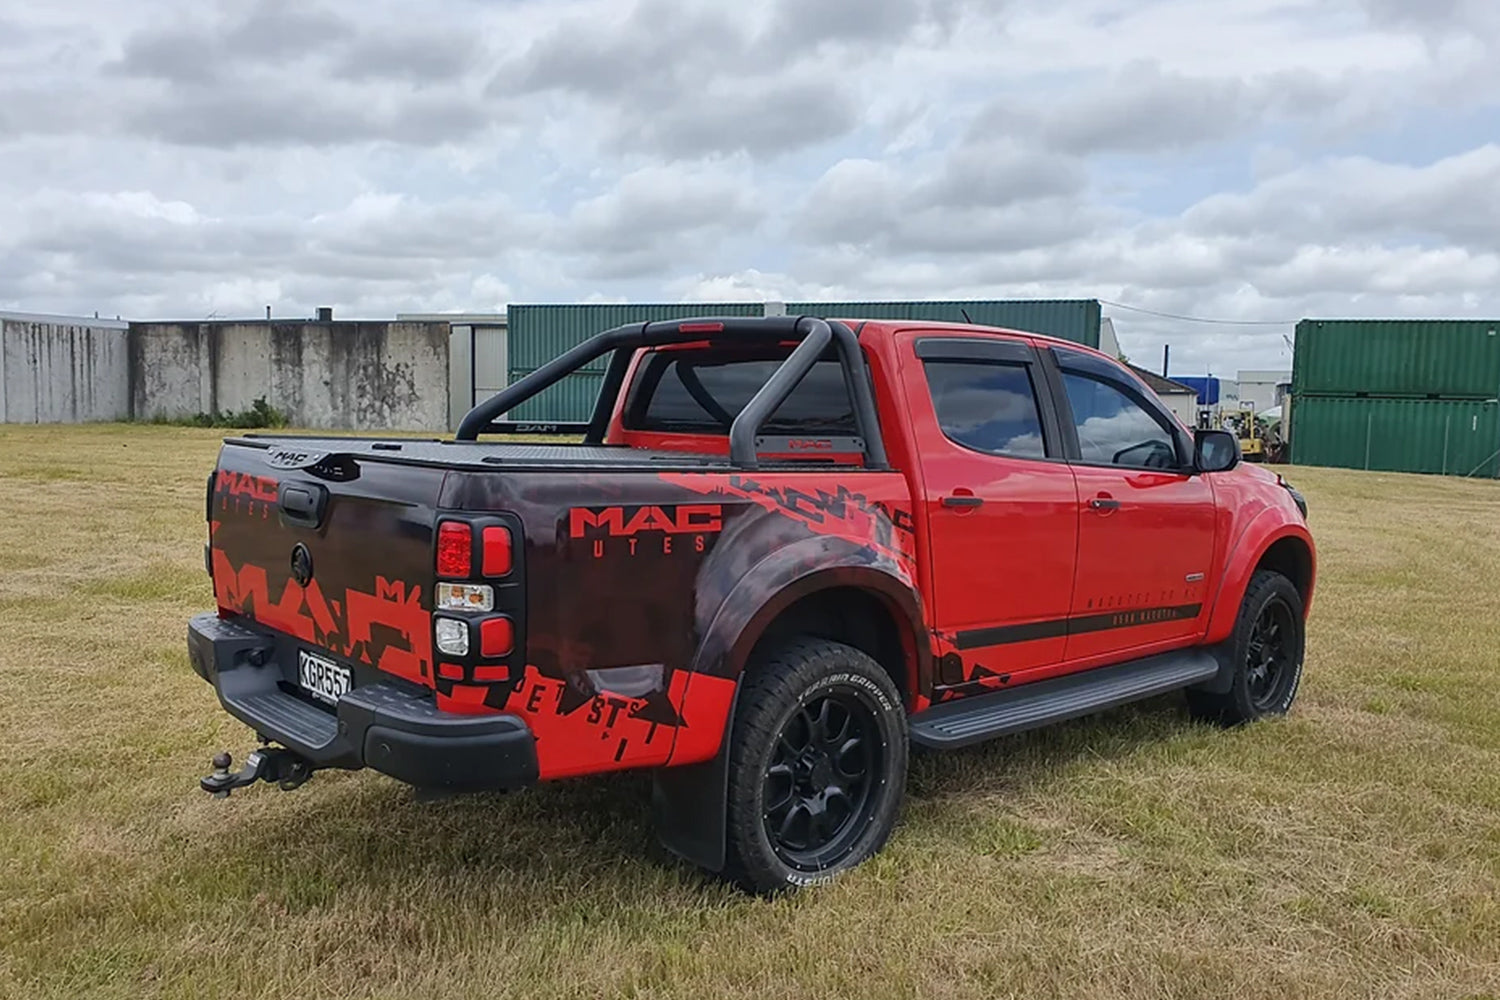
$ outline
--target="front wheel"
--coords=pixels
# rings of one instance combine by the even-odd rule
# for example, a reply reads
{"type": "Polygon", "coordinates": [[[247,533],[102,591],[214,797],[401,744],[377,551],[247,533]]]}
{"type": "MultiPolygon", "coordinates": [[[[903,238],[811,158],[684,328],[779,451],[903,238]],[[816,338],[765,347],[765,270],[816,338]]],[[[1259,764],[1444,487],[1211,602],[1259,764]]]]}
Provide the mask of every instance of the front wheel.
{"type": "Polygon", "coordinates": [[[882,847],[895,824],[903,795],[908,759],[906,716],[896,686],[877,662],[857,649],[828,640],[804,639],[792,642],[749,667],[737,707],[730,751],[727,824],[728,876],[750,891],[763,893],[822,882],[857,865],[882,847]]]}
{"type": "Polygon", "coordinates": [[[1218,693],[1188,689],[1189,711],[1199,719],[1231,726],[1269,716],[1284,715],[1290,708],[1300,686],[1305,646],[1303,603],[1300,594],[1288,578],[1272,571],[1257,571],[1251,578],[1231,637],[1218,649],[1218,656],[1230,658],[1233,670],[1228,691],[1218,693]]]}

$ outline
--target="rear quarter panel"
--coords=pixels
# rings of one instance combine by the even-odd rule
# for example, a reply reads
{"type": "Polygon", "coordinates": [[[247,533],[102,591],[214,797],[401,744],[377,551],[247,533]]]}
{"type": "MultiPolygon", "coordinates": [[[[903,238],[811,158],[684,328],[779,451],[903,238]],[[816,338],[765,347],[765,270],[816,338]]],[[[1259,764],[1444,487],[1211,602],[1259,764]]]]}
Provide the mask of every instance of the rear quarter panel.
{"type": "Polygon", "coordinates": [[[807,471],[610,473],[462,472],[451,474],[440,506],[447,509],[515,512],[524,523],[527,584],[526,661],[503,685],[439,685],[440,704],[454,709],[514,712],[524,717],[536,735],[542,778],[706,760],[718,751],[752,634],[789,595],[859,581],[887,589],[919,626],[922,612],[915,591],[915,544],[908,489],[900,473],[822,468],[807,471]]]}

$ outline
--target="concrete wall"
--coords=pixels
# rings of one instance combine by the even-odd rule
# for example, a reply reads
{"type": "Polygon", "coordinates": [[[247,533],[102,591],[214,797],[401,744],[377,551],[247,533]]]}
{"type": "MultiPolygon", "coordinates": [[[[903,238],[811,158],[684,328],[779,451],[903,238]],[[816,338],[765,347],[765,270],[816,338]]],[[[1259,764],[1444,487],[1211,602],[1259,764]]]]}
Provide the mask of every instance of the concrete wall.
{"type": "Polygon", "coordinates": [[[129,390],[127,362],[127,323],[65,317],[0,312],[0,422],[43,423],[121,420],[129,416],[129,390]]]}
{"type": "Polygon", "coordinates": [[[183,417],[210,412],[236,412],[250,408],[258,396],[286,414],[294,426],[321,429],[394,430],[439,430],[447,426],[449,403],[448,324],[439,322],[298,322],[134,323],[129,326],[130,413],[134,418],[183,417]]]}

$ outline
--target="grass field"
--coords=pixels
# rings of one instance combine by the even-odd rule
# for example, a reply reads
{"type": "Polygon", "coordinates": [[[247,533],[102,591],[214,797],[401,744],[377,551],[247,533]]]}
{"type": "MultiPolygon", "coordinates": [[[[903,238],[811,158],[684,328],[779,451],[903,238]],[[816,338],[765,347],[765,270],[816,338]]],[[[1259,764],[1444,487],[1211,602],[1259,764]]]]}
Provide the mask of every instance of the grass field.
{"type": "Polygon", "coordinates": [[[915,764],[904,821],[885,854],[833,886],[772,902],[745,898],[672,861],[653,841],[643,776],[544,786],[521,794],[419,803],[403,786],[375,774],[323,775],[290,795],[264,786],[215,802],[195,788],[213,751],[253,745],[186,664],[184,620],[212,603],[202,566],[203,484],[221,433],[163,427],[0,428],[0,995],[23,997],[615,996],[758,997],[1376,998],[1500,996],[1500,483],[1306,469],[1287,471],[1308,496],[1322,560],[1303,692],[1290,719],[1227,732],[1191,724],[1174,698],[915,764]]]}

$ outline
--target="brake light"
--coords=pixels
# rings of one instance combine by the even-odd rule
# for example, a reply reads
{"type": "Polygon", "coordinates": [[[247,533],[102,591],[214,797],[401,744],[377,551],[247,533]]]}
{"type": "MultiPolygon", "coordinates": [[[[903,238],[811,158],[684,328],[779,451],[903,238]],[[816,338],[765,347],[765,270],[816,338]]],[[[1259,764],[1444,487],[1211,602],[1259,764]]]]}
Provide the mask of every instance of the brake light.
{"type": "Polygon", "coordinates": [[[512,619],[504,616],[484,619],[480,625],[480,654],[485,657],[499,657],[507,655],[511,652],[514,644],[514,631],[512,619]]]}
{"type": "Polygon", "coordinates": [[[503,526],[493,526],[482,529],[482,572],[484,576],[503,576],[510,573],[513,565],[512,538],[510,530],[503,526]]]}
{"type": "Polygon", "coordinates": [[[723,332],[725,325],[721,322],[699,322],[697,323],[683,323],[678,326],[681,333],[714,333],[723,332]]]}
{"type": "Polygon", "coordinates": [[[470,575],[472,562],[472,530],[468,524],[456,521],[444,521],[439,524],[436,562],[438,575],[444,577],[466,577],[470,575]]]}

